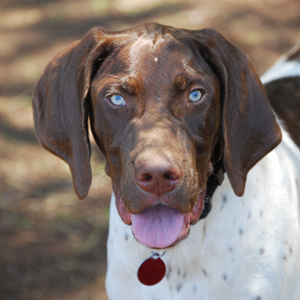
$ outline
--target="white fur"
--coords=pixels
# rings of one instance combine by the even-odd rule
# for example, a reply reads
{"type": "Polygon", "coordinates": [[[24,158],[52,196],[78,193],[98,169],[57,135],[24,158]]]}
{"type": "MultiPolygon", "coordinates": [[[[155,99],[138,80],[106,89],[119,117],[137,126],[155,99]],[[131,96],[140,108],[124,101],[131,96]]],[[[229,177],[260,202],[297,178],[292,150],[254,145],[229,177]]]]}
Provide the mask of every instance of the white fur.
{"type": "Polygon", "coordinates": [[[261,80],[263,84],[265,84],[274,80],[281,79],[279,78],[289,77],[300,76],[300,62],[298,61],[288,61],[286,60],[286,56],[285,56],[280,59],[267,71],[261,76],[261,80]]]}
{"type": "Polygon", "coordinates": [[[106,286],[109,299],[114,300],[126,299],[135,300],[197,300],[299,300],[300,294],[300,212],[299,204],[300,194],[299,190],[300,182],[300,151],[284,130],[283,141],[279,146],[265,157],[249,172],[244,196],[240,198],[235,195],[226,176],[224,182],[216,191],[212,199],[213,209],[206,219],[202,220],[192,227],[188,238],[183,242],[173,249],[167,250],[163,258],[167,268],[167,276],[157,285],[150,287],[142,285],[137,278],[137,271],[141,262],[151,254],[150,250],[140,244],[134,239],[130,226],[124,225],[117,213],[114,195],[111,202],[108,244],[108,268],[106,282],[106,286]]]}

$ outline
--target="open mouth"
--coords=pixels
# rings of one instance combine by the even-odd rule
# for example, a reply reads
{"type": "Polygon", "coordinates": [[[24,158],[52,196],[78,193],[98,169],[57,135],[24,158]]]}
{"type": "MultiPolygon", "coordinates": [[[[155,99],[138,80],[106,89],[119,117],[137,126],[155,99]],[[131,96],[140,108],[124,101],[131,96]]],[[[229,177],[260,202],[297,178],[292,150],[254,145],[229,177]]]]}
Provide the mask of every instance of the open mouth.
{"type": "Polygon", "coordinates": [[[150,248],[159,249],[171,247],[175,245],[188,236],[190,225],[195,223],[198,221],[203,209],[204,203],[204,194],[201,193],[193,209],[188,213],[183,214],[176,209],[170,206],[162,204],[158,204],[145,209],[139,214],[131,214],[126,208],[121,198],[116,196],[116,203],[119,214],[124,223],[132,225],[132,230],[135,237],[139,242],[150,248]]]}

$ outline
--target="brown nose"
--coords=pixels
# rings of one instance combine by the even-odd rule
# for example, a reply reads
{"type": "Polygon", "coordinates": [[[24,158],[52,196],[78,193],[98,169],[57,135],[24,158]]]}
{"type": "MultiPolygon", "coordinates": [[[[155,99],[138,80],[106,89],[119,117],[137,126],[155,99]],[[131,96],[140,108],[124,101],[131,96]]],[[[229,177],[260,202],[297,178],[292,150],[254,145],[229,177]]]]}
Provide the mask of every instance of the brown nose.
{"type": "Polygon", "coordinates": [[[138,185],[145,191],[156,195],[157,196],[167,193],[173,190],[180,182],[182,178],[182,170],[179,163],[175,161],[175,158],[170,159],[170,157],[163,156],[147,157],[143,156],[140,160],[142,163],[137,164],[138,166],[135,170],[135,180],[138,185]]]}

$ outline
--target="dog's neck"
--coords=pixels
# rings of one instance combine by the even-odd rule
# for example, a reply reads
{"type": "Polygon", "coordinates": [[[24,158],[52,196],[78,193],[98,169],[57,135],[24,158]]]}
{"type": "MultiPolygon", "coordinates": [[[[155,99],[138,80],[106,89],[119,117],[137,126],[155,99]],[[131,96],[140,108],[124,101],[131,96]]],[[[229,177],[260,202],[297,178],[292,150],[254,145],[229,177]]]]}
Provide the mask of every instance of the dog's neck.
{"type": "Polygon", "coordinates": [[[211,209],[212,204],[211,203],[211,199],[217,187],[223,183],[225,170],[224,169],[222,160],[221,160],[215,164],[214,165],[214,169],[212,175],[208,178],[207,183],[207,187],[204,206],[202,213],[199,218],[199,220],[206,218],[209,213],[211,209]]]}

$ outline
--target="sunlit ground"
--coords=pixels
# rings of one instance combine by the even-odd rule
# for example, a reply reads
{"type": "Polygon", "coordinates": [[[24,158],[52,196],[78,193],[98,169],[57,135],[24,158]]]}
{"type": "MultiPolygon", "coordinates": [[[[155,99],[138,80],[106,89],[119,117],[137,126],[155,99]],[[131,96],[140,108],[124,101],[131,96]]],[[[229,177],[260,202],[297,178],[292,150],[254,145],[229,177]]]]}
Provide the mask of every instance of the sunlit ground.
{"type": "Polygon", "coordinates": [[[106,265],[106,239],[108,230],[109,200],[111,189],[110,179],[104,173],[105,160],[94,144],[91,162],[93,170],[93,182],[88,198],[80,202],[75,196],[68,168],[66,164],[40,147],[34,135],[31,109],[31,95],[34,85],[49,60],[72,41],[79,39],[93,26],[103,26],[111,30],[119,30],[150,21],[154,21],[178,27],[193,29],[212,27],[220,31],[228,39],[244,50],[250,57],[260,75],[281,55],[300,39],[300,2],[295,0],[242,0],[185,0],[153,1],[143,0],[56,0],[2,0],[0,6],[0,204],[0,298],[6,300],[32,300],[36,299],[51,300],[83,300],[106,299],[104,284],[106,265]]]}

